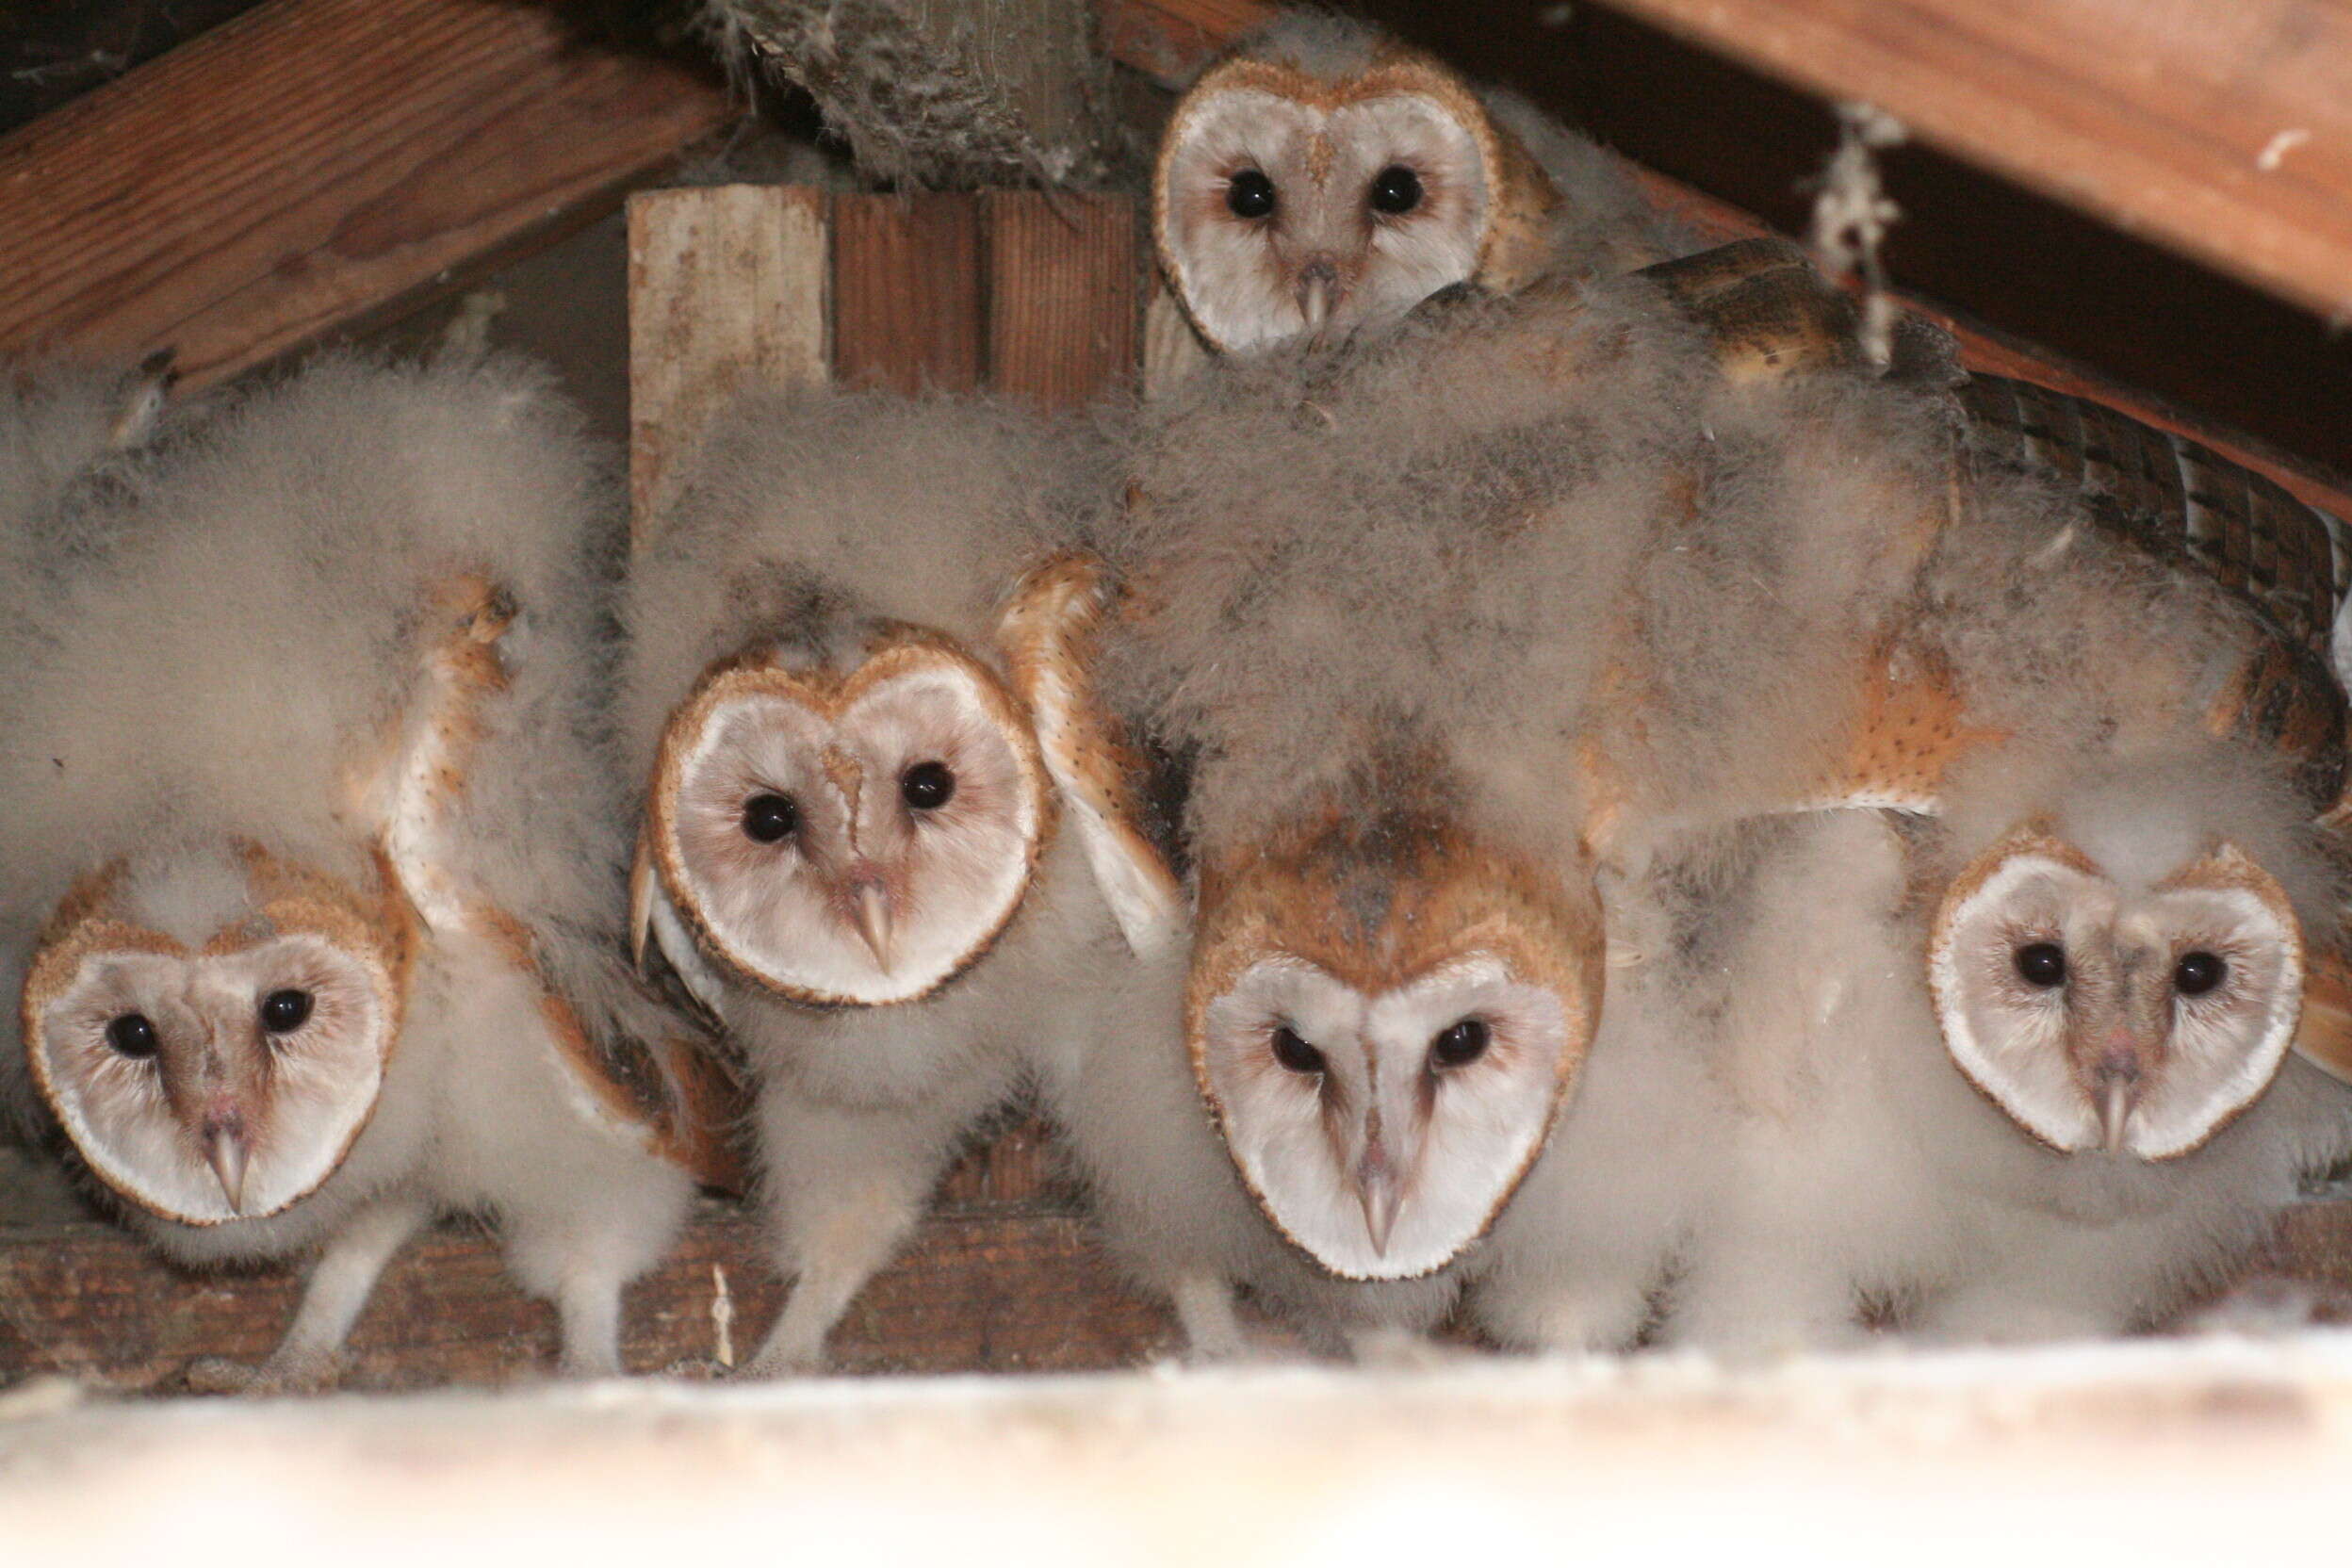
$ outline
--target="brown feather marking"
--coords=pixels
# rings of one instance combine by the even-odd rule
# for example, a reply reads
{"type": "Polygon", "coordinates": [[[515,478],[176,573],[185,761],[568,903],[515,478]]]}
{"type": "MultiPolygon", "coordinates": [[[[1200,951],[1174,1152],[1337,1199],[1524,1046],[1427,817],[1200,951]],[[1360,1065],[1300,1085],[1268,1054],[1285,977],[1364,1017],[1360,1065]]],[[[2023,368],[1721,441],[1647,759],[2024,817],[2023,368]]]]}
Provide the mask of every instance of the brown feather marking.
{"type": "Polygon", "coordinates": [[[468,925],[488,941],[498,956],[538,990],[538,1008],[564,1062],[609,1116],[644,1133],[648,1151],[686,1170],[704,1184],[739,1191],[743,1173],[740,1153],[730,1148],[728,1134],[741,1120],[742,1100],[728,1097],[712,1062],[688,1042],[666,1039],[657,1048],[619,1035],[609,1049],[600,1048],[574,1006],[547,982],[533,935],[526,923],[491,901],[477,898],[468,905],[468,925]]]}
{"type": "Polygon", "coordinates": [[[1971,723],[1950,669],[1937,658],[1901,655],[1891,650],[1868,661],[1863,685],[1855,695],[1850,743],[1819,792],[1818,805],[1875,805],[1930,812],[1939,807],[1944,779],[1952,767],[1973,750],[2007,740],[2004,730],[1971,723]]]}
{"type": "Polygon", "coordinates": [[[1857,315],[1852,302],[1821,277],[1805,252],[1788,241],[1766,238],[1742,241],[1645,269],[1641,275],[1656,282],[1680,312],[1707,332],[1725,379],[1737,384],[1761,384],[1823,368],[1860,366],[1857,315]]]}
{"type": "Polygon", "coordinates": [[[1180,883],[1145,829],[1144,811],[1135,783],[1146,770],[1093,689],[1090,672],[1102,622],[1113,596],[1103,564],[1091,556],[1070,551],[1049,558],[1022,577],[1000,619],[996,638],[1012,687],[1030,713],[1045,761],[1056,783],[1086,815],[1107,830],[1120,858],[1143,879],[1148,893],[1172,912],[1181,902],[1180,883]]]}

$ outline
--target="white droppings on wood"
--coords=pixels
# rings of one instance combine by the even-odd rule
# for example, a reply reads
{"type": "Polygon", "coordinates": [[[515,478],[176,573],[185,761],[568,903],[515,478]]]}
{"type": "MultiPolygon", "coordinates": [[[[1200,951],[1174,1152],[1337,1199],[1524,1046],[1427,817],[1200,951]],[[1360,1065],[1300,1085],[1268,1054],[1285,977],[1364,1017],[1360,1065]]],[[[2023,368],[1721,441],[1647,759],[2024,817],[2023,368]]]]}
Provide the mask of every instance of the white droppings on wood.
{"type": "Polygon", "coordinates": [[[2312,133],[2307,128],[2296,127],[2279,130],[2266,142],[2254,160],[2259,171],[2266,172],[2277,171],[2287,154],[2311,140],[2312,133]]]}
{"type": "Polygon", "coordinates": [[[714,1263],[711,1266],[713,1295],[710,1310],[714,1331],[714,1359],[724,1367],[732,1368],[736,1364],[732,1331],[735,1314],[728,1279],[724,1266],[714,1263]]]}

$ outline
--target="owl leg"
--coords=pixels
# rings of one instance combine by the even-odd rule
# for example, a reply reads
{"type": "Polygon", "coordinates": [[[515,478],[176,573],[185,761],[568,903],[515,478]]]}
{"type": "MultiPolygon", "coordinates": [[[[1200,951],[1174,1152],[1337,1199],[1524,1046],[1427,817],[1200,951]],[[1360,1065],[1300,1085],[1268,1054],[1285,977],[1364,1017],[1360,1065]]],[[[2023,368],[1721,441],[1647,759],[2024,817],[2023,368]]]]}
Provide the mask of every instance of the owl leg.
{"type": "Polygon", "coordinates": [[[783,1268],[796,1277],[786,1307],[743,1374],[760,1379],[822,1367],[826,1338],[858,1293],[900,1250],[921,1217],[934,1184],[970,1115],[965,1104],[860,1108],[814,1105],[771,1088],[761,1097],[760,1119],[766,1188],[783,1268]]]}
{"type": "Polygon", "coordinates": [[[630,1149],[601,1164],[606,1168],[579,1172],[582,1187],[566,1205],[549,1210],[510,1209],[502,1215],[509,1268],[529,1292],[556,1303],[561,1326],[561,1374],[569,1377],[609,1377],[621,1375],[620,1339],[623,1287],[665,1256],[680,1230],[693,1191],[690,1179],[667,1164],[630,1149]]]}
{"type": "Polygon", "coordinates": [[[1918,1338],[1943,1343],[2017,1344],[2106,1337],[2120,1334],[2169,1299],[2164,1270],[2144,1257],[2116,1254],[2124,1250],[2084,1235],[2059,1259],[2039,1249],[2019,1250],[1991,1270],[1976,1274],[1923,1306],[1913,1328],[1918,1338]]]}
{"type": "Polygon", "coordinates": [[[258,1367],[243,1367],[210,1357],[189,1367],[189,1384],[200,1391],[262,1394],[320,1391],[333,1385],[338,1374],[341,1349],[388,1261],[431,1216],[428,1205],[394,1200],[361,1210],[327,1245],[307,1277],[296,1317],[279,1345],[258,1367]]]}
{"type": "Polygon", "coordinates": [[[1232,1283],[1220,1276],[1211,1274],[1188,1274],[1173,1282],[1168,1293],[1192,1358],[1208,1362],[1239,1360],[1249,1352],[1249,1341],[1236,1314],[1232,1283]]]}
{"type": "Polygon", "coordinates": [[[1612,1275],[1562,1281],[1497,1282],[1480,1287],[1474,1303],[1478,1324],[1505,1348],[1538,1353],[1597,1353],[1623,1350],[1634,1345],[1650,1314],[1650,1282],[1646,1276],[1612,1275]]]}
{"type": "Polygon", "coordinates": [[[1854,1279],[1836,1259],[1819,1257],[1798,1238],[1775,1245],[1767,1237],[1743,1236],[1734,1251],[1702,1250],[1675,1288],[1663,1338],[1673,1346],[1702,1348],[1737,1359],[1861,1345],[1867,1340],[1854,1279]]]}

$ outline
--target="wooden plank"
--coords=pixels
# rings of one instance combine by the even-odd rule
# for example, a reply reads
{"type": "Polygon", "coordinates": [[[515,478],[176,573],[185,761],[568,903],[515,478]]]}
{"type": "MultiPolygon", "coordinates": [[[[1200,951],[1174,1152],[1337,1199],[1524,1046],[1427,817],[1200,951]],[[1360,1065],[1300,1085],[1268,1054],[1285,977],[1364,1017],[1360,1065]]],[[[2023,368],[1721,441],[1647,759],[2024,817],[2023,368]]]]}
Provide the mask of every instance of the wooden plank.
{"type": "Polygon", "coordinates": [[[633,532],[641,540],[667,499],[662,484],[693,445],[704,421],[744,385],[823,385],[827,374],[828,263],[825,194],[815,188],[739,185],[638,192],[629,199],[630,472],[633,532]]]}
{"type": "Polygon", "coordinates": [[[978,199],[971,194],[869,195],[843,193],[833,199],[833,365],[835,376],[845,384],[875,385],[906,393],[930,389],[967,393],[979,387],[983,369],[983,285],[978,199]]]}
{"type": "MultiPolygon", "coordinates": [[[[924,1223],[913,1247],[869,1283],[834,1335],[835,1366],[848,1372],[1096,1370],[1138,1364],[1175,1346],[1172,1321],[1122,1286],[1072,1214],[1004,1204],[949,1207],[924,1223]]],[[[266,1356],[291,1317],[299,1282],[290,1269],[196,1276],[174,1269],[110,1226],[92,1223],[0,1232],[0,1385],[49,1371],[129,1388],[172,1391],[193,1358],[215,1355],[251,1364],[266,1356]]],[[[555,1313],[507,1280],[492,1240],[473,1228],[448,1228],[410,1245],[388,1270],[349,1342],[344,1386],[369,1389],[500,1383],[551,1373],[556,1350],[555,1313]]],[[[748,1358],[783,1298],[761,1227],[740,1208],[706,1200],[671,1258],[627,1293],[623,1362],[634,1371],[714,1372],[723,1348],[737,1361],[748,1358]]]]}
{"type": "Polygon", "coordinates": [[[471,0],[274,0],[0,139],[0,235],[7,235],[7,286],[0,289],[0,352],[133,356],[171,345],[188,383],[204,384],[412,299],[457,269],[612,199],[623,184],[664,164],[734,113],[718,83],[672,62],[584,47],[553,5],[482,5],[471,0]]]}
{"type": "Polygon", "coordinates": [[[1122,198],[992,189],[983,196],[988,286],[988,336],[990,384],[996,390],[1053,408],[1075,407],[1119,384],[1134,382],[1139,368],[1142,272],[1134,204],[1122,198]]]}
{"type": "Polygon", "coordinates": [[[1115,59],[1169,87],[1181,86],[1239,36],[1267,22],[1279,8],[1266,0],[1102,0],[1101,24],[1102,46],[1115,59]]]}
{"type": "Polygon", "coordinates": [[[2334,0],[1610,0],[1611,5],[1832,99],[1866,99],[1899,117],[1922,139],[2333,318],[2352,318],[2352,8],[2334,0]]]}

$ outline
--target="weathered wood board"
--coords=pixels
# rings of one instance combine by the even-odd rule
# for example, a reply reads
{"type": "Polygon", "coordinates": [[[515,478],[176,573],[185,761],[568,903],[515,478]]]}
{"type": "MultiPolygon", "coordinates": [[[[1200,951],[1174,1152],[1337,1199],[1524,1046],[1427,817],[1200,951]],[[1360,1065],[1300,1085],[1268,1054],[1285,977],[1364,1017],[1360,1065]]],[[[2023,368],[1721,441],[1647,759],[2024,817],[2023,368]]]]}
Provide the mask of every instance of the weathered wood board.
{"type": "Polygon", "coordinates": [[[190,385],[224,378],[330,332],[348,331],[555,229],[607,209],[628,184],[665,166],[736,113],[714,72],[580,43],[561,7],[458,0],[273,0],[0,139],[1,355],[55,351],[131,358],[170,346],[190,385]]]}

